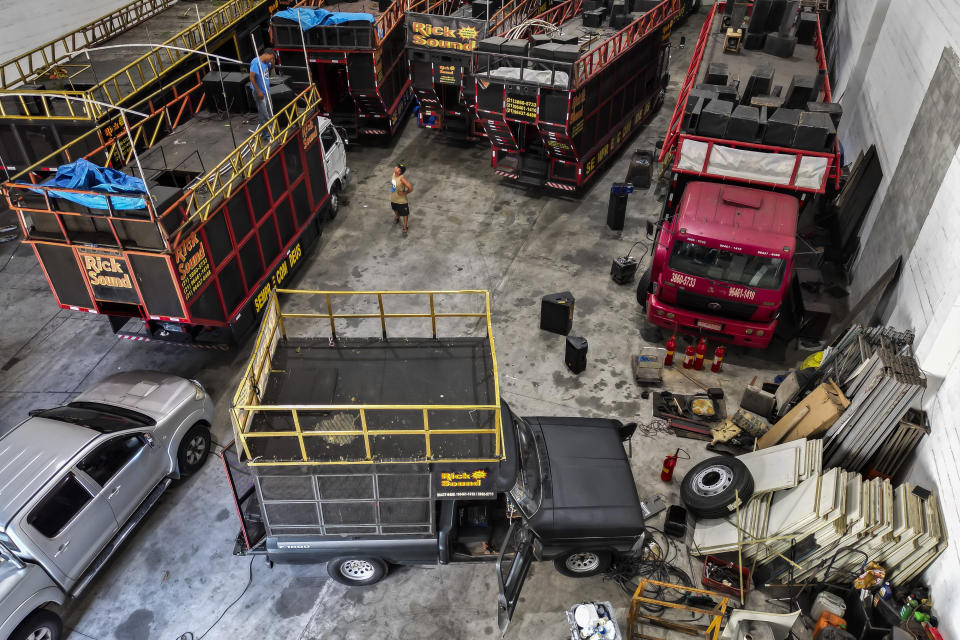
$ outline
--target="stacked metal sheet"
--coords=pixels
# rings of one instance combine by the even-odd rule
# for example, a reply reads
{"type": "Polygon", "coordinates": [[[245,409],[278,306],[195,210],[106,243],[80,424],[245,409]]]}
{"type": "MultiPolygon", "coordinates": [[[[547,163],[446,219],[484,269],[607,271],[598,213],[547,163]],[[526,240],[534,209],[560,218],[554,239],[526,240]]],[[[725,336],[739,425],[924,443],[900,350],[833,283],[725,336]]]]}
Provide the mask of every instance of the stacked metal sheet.
{"type": "Polygon", "coordinates": [[[852,403],[824,435],[825,466],[861,470],[891,437],[909,408],[920,403],[926,380],[912,354],[899,355],[886,345],[876,348],[866,363],[861,365],[846,385],[845,392],[852,403]]]}
{"type": "Polygon", "coordinates": [[[725,519],[699,521],[694,531],[695,554],[713,554],[741,550],[744,561],[752,566],[756,574],[764,574],[766,583],[794,584],[822,580],[845,583],[858,573],[865,558],[878,562],[887,569],[887,578],[897,584],[905,584],[917,576],[943,552],[948,542],[940,505],[935,492],[923,500],[914,494],[910,485],[903,484],[895,488],[885,479],[864,480],[859,474],[835,468],[809,478],[794,488],[756,497],[740,513],[739,536],[736,513],[725,519]]]}

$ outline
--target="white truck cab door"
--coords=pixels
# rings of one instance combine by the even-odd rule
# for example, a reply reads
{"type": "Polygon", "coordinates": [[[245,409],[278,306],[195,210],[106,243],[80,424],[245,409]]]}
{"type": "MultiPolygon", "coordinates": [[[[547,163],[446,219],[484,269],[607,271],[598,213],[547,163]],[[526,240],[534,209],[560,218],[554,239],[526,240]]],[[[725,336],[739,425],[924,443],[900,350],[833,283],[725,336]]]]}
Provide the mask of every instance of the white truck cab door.
{"type": "Polygon", "coordinates": [[[33,543],[44,557],[37,560],[47,566],[58,580],[65,584],[77,579],[100,551],[118,531],[119,526],[108,502],[102,493],[96,494],[74,472],[70,472],[50,487],[39,501],[32,506],[19,522],[18,527],[33,543]]]}
{"type": "Polygon", "coordinates": [[[324,168],[326,176],[328,192],[332,190],[334,183],[339,179],[342,184],[346,173],[346,156],[344,143],[332,123],[326,122],[320,133],[320,141],[324,158],[324,168]]]}

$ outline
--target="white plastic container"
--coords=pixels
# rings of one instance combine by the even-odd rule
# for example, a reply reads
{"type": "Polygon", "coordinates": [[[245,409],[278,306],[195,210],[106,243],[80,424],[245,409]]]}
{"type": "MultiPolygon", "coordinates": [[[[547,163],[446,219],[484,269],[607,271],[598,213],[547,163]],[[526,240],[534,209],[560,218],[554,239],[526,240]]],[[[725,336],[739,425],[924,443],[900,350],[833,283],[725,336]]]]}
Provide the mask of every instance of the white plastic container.
{"type": "Polygon", "coordinates": [[[845,601],[840,597],[827,591],[822,591],[816,597],[811,609],[811,617],[814,621],[818,621],[823,612],[827,611],[841,618],[845,615],[845,601]]]}

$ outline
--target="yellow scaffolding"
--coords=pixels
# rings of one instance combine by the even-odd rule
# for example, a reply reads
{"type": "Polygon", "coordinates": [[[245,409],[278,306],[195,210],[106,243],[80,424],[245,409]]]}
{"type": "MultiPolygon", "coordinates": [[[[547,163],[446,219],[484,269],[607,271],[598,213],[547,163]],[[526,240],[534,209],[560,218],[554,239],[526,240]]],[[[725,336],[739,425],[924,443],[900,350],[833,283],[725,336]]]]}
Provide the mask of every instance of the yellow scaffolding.
{"type": "Polygon", "coordinates": [[[707,590],[643,578],[639,583],[632,597],[628,615],[628,623],[627,640],[661,640],[643,633],[641,625],[648,624],[672,631],[695,635],[703,635],[704,640],[717,640],[722,626],[722,621],[729,601],[729,597],[707,590]],[[685,599],[674,601],[651,598],[644,595],[650,586],[679,592],[684,595],[704,596],[711,599],[718,598],[719,602],[711,609],[686,604],[685,599]],[[661,615],[651,616],[643,606],[648,605],[701,615],[707,617],[708,625],[693,625],[688,622],[674,620],[661,615]]]}
{"type": "MultiPolygon", "coordinates": [[[[194,54],[179,49],[201,49],[223,36],[229,34],[240,20],[273,0],[230,0],[154,48],[136,58],[125,66],[82,91],[30,91],[31,97],[9,96],[0,101],[0,117],[12,119],[35,119],[40,117],[59,120],[74,120],[78,118],[98,120],[111,114],[108,107],[96,104],[57,100],[56,95],[69,95],[119,106],[151,84],[159,80],[180,63],[194,54]],[[12,109],[6,105],[11,98],[17,98],[12,109]]],[[[0,71],[9,74],[11,85],[4,80],[0,97],[7,91],[15,91],[15,85],[36,75],[27,70],[41,69],[34,60],[55,60],[58,41],[47,44],[31,57],[16,59],[4,64],[0,71]]],[[[84,36],[73,34],[67,36],[72,53],[97,44],[120,32],[116,31],[85,44],[84,36]]],[[[165,0],[151,0],[158,5],[154,13],[144,12],[144,19],[162,11],[165,0]]],[[[130,23],[124,28],[129,28],[136,23],[130,23]]]]}
{"type": "Polygon", "coordinates": [[[77,51],[100,44],[160,13],[174,4],[177,0],[136,0],[81,27],[0,64],[0,89],[9,90],[21,84],[29,83],[58,63],[70,57],[77,51]]]}
{"type": "Polygon", "coordinates": [[[250,466],[348,465],[378,462],[371,450],[371,439],[380,436],[410,436],[418,434],[423,437],[426,456],[407,459],[390,459],[390,463],[454,462],[463,463],[499,462],[504,455],[498,376],[490,307],[490,293],[485,290],[433,291],[327,291],[275,289],[270,294],[251,356],[233,400],[230,412],[236,439],[250,466]],[[383,337],[387,336],[387,321],[396,318],[430,319],[433,337],[437,337],[437,320],[447,318],[476,318],[485,322],[485,333],[490,352],[494,385],[494,403],[479,405],[361,404],[338,405],[280,405],[264,404],[262,397],[269,384],[273,357],[280,341],[288,338],[286,321],[292,319],[324,319],[330,324],[330,340],[336,339],[336,320],[341,319],[379,319],[383,337]],[[431,445],[431,436],[490,435],[494,437],[494,455],[490,457],[452,458],[436,455],[431,445]],[[361,457],[333,460],[314,460],[308,455],[305,439],[313,437],[363,437],[364,453],[361,457]],[[360,428],[351,430],[303,430],[300,418],[302,412],[359,412],[360,428]],[[255,459],[250,450],[250,441],[258,438],[280,438],[290,441],[296,439],[300,452],[300,459],[279,461],[255,459]],[[430,411],[453,412],[490,412],[493,416],[492,426],[488,428],[447,428],[431,424],[428,415],[430,411]],[[386,411],[416,411],[422,414],[422,426],[418,429],[382,429],[369,426],[368,415],[386,411]],[[253,431],[251,427],[256,414],[281,411],[293,415],[293,429],[284,431],[253,431]],[[326,311],[322,313],[283,312],[277,295],[308,296],[323,300],[326,311]],[[428,311],[420,313],[388,313],[384,311],[383,297],[413,297],[428,297],[428,311]],[[464,298],[482,296],[483,312],[441,312],[437,310],[437,296],[464,298]],[[377,299],[378,313],[346,313],[333,311],[333,298],[373,297],[377,299]]]}

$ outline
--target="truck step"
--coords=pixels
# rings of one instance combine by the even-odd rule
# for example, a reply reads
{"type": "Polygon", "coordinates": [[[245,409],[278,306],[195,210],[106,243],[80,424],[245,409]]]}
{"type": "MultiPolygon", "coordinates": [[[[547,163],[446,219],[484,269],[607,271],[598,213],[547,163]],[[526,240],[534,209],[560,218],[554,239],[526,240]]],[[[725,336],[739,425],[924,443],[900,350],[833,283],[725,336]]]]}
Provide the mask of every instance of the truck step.
{"type": "Polygon", "coordinates": [[[71,592],[71,596],[75,598],[80,596],[136,527],[146,516],[172,482],[172,478],[167,477],[160,482],[141,504],[106,547],[98,555],[71,592]]]}

